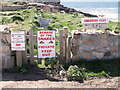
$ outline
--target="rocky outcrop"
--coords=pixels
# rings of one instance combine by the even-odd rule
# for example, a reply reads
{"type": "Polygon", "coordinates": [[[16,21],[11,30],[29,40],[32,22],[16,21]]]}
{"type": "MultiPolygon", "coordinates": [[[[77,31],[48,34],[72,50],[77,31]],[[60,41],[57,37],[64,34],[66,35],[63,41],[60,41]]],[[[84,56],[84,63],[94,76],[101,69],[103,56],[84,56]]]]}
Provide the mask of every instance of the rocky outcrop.
{"type": "Polygon", "coordinates": [[[97,17],[97,15],[94,15],[90,14],[75,10],[74,8],[65,7],[64,5],[60,4],[60,0],[59,0],[56,2],[49,2],[45,0],[42,0],[40,3],[40,0],[39,1],[39,2],[36,0],[34,1],[37,1],[33,3],[23,2],[13,2],[14,5],[8,6],[4,6],[3,4],[2,8],[3,12],[5,10],[13,10],[13,11],[21,9],[25,9],[29,6],[35,6],[39,9],[46,11],[54,12],[58,12],[63,11],[67,13],[78,13],[82,14],[87,17],[97,17]]]}
{"type": "Polygon", "coordinates": [[[66,7],[65,6],[60,4],[61,3],[55,3],[48,2],[44,3],[29,3],[28,6],[35,6],[41,9],[46,11],[57,12],[63,11],[67,13],[71,13],[69,14],[74,13],[76,13],[74,12],[82,14],[87,17],[97,17],[97,15],[87,14],[89,13],[84,13],[80,11],[75,10],[74,8],[70,8],[66,7]]]}

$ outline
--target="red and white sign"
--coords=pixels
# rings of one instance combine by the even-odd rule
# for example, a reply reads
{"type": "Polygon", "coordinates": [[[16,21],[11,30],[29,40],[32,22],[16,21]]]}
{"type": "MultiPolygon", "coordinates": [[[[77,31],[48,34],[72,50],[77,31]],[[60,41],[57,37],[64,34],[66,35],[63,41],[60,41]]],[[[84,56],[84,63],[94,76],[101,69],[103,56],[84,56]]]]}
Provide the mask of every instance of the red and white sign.
{"type": "Polygon", "coordinates": [[[109,20],[106,18],[83,18],[81,19],[83,24],[92,23],[109,23],[109,20]]]}
{"type": "Polygon", "coordinates": [[[107,23],[109,23],[109,20],[106,18],[83,18],[81,19],[82,23],[84,29],[106,29],[107,27],[107,23]]]}
{"type": "Polygon", "coordinates": [[[11,34],[11,50],[14,51],[25,51],[25,31],[12,31],[11,34]]]}
{"type": "Polygon", "coordinates": [[[55,39],[56,41],[55,35],[55,31],[37,31],[37,36],[38,50],[38,58],[52,58],[56,57],[56,44],[55,39]]]}

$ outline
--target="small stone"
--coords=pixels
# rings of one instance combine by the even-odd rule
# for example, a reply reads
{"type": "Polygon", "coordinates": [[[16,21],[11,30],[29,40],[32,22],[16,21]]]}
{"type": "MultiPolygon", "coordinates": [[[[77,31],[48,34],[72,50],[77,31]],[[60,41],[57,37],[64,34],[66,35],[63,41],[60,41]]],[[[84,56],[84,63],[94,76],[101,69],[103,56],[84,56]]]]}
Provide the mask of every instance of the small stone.
{"type": "Polygon", "coordinates": [[[118,50],[115,48],[111,48],[112,53],[116,53],[118,50]]]}
{"type": "Polygon", "coordinates": [[[104,54],[105,53],[93,52],[92,51],[92,55],[100,59],[101,58],[103,58],[104,54]]]}
{"type": "Polygon", "coordinates": [[[80,56],[76,56],[78,55],[74,56],[73,55],[72,60],[76,61],[80,60],[80,56]]]}
{"type": "Polygon", "coordinates": [[[90,57],[92,56],[88,54],[84,54],[83,57],[83,58],[88,59],[92,58],[90,57]]]}
{"type": "Polygon", "coordinates": [[[91,50],[83,49],[82,52],[87,53],[91,52],[89,51],[91,50]]]}
{"type": "Polygon", "coordinates": [[[100,34],[96,37],[98,37],[98,39],[106,39],[107,38],[107,34],[100,34]]]}
{"type": "Polygon", "coordinates": [[[108,47],[108,43],[107,40],[102,40],[104,41],[101,41],[100,45],[103,47],[108,47]]]}

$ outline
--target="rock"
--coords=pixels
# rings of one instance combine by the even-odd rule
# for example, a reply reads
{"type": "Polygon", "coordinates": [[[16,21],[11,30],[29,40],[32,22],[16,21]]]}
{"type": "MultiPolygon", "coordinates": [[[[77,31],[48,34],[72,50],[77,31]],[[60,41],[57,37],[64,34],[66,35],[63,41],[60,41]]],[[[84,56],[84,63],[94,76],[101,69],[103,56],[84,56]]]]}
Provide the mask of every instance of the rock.
{"type": "Polygon", "coordinates": [[[84,40],[83,39],[82,44],[88,45],[92,45],[93,43],[93,39],[89,38],[84,40]]]}
{"type": "Polygon", "coordinates": [[[108,51],[104,53],[105,58],[106,57],[110,57],[111,56],[111,52],[109,51],[108,51]]]}
{"type": "Polygon", "coordinates": [[[103,58],[104,54],[105,53],[93,52],[92,51],[92,55],[95,56],[95,57],[100,59],[103,58]]]}
{"type": "Polygon", "coordinates": [[[86,59],[91,59],[91,55],[89,54],[83,54],[83,58],[86,59]]]}
{"type": "Polygon", "coordinates": [[[76,61],[79,61],[81,59],[80,56],[76,56],[78,55],[74,56],[73,55],[72,60],[76,61]]]}
{"type": "Polygon", "coordinates": [[[118,49],[114,48],[111,48],[112,53],[114,53],[118,52],[118,49]]]}
{"type": "Polygon", "coordinates": [[[90,53],[90,50],[84,49],[81,51],[84,53],[90,53]]]}
{"type": "Polygon", "coordinates": [[[107,40],[102,40],[100,44],[102,47],[108,47],[108,43],[107,40]]]}
{"type": "Polygon", "coordinates": [[[100,34],[96,37],[99,39],[106,39],[108,35],[106,34],[100,34]]]}

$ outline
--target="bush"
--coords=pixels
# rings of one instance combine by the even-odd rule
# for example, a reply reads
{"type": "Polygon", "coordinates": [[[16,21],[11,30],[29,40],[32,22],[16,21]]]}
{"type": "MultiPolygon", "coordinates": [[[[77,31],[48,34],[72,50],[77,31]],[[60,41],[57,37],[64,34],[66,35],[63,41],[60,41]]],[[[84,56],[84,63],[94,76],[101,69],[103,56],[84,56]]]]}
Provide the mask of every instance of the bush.
{"type": "Polygon", "coordinates": [[[45,59],[45,66],[50,66],[51,68],[55,68],[54,67],[57,63],[57,59],[53,58],[49,58],[45,59]]]}
{"type": "Polygon", "coordinates": [[[72,65],[68,68],[67,73],[69,81],[70,80],[77,80],[77,81],[85,79],[84,78],[83,69],[80,68],[76,65],[72,66],[72,65]]]}
{"type": "Polygon", "coordinates": [[[40,24],[38,20],[34,20],[33,23],[37,26],[38,26],[39,28],[40,24]]]}
{"type": "Polygon", "coordinates": [[[10,21],[11,20],[5,17],[3,18],[2,19],[2,24],[8,24],[10,21]]]}
{"type": "Polygon", "coordinates": [[[24,21],[24,19],[20,16],[13,16],[12,18],[11,16],[12,22],[17,21],[24,21]]]}

